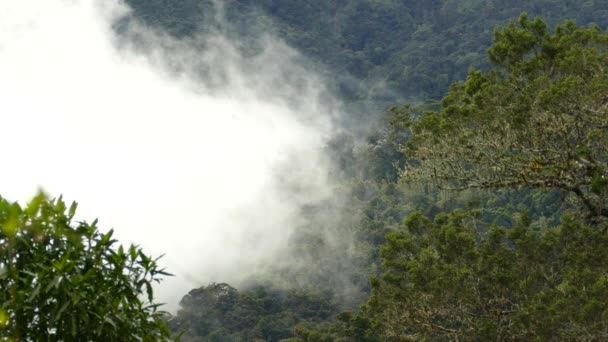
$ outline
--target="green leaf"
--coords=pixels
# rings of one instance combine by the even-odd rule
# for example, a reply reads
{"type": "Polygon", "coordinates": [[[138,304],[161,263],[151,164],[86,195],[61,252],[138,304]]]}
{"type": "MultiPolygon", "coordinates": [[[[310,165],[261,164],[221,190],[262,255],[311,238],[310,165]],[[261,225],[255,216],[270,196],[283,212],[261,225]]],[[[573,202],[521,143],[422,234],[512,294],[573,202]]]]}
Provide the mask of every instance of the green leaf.
{"type": "Polygon", "coordinates": [[[61,320],[60,319],[63,313],[69,305],[71,303],[68,301],[66,301],[60,308],[57,313],[53,318],[52,320],[55,321],[61,320]]]}
{"type": "Polygon", "coordinates": [[[104,319],[104,321],[110,324],[111,325],[115,328],[116,328],[116,325],[112,319],[107,316],[105,316],[104,319]]]}
{"type": "Polygon", "coordinates": [[[134,245],[131,245],[129,249],[129,253],[130,255],[131,261],[135,261],[137,257],[137,251],[134,245]]]}
{"type": "Polygon", "coordinates": [[[37,195],[29,202],[25,211],[28,216],[31,217],[35,217],[39,210],[42,203],[46,201],[47,199],[46,195],[41,191],[39,191],[37,195]]]}
{"type": "Polygon", "coordinates": [[[49,292],[51,289],[56,288],[57,288],[60,283],[62,279],[62,277],[58,275],[53,278],[53,279],[47,286],[45,290],[45,292],[49,292]]]}
{"type": "Polygon", "coordinates": [[[147,294],[148,300],[150,302],[152,302],[153,298],[153,289],[150,283],[149,282],[145,282],[147,294]]]}
{"type": "Polygon", "coordinates": [[[63,196],[61,194],[55,201],[55,209],[56,213],[62,214],[65,212],[66,208],[65,204],[63,200],[63,196]]]}
{"type": "Polygon", "coordinates": [[[11,212],[9,217],[7,221],[2,225],[2,230],[7,237],[11,238],[15,236],[19,227],[19,223],[18,218],[14,212],[11,212]]]}
{"type": "Polygon", "coordinates": [[[74,200],[71,205],[69,209],[68,215],[68,219],[71,220],[74,216],[76,212],[78,204],[74,200]]]}
{"type": "Polygon", "coordinates": [[[38,284],[34,290],[32,292],[30,296],[30,300],[33,301],[39,294],[42,287],[41,284],[38,284]]]}
{"type": "Polygon", "coordinates": [[[10,319],[9,315],[5,310],[0,308],[0,329],[3,329],[7,327],[10,321],[10,319]]]}

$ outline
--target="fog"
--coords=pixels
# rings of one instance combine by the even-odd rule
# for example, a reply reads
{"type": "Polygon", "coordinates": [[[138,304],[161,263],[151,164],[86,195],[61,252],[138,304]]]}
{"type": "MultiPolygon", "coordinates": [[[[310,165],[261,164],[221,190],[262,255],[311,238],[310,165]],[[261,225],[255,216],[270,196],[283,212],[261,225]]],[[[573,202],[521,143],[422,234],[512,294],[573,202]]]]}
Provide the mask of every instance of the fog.
{"type": "Polygon", "coordinates": [[[190,289],[215,281],[239,281],[271,262],[284,250],[301,205],[317,202],[331,195],[321,148],[332,131],[332,119],[339,115],[339,107],[326,92],[322,78],[308,70],[304,59],[271,35],[260,36],[260,50],[253,56],[243,57],[239,44],[217,33],[179,41],[134,20],[128,7],[119,1],[19,0],[0,3],[0,114],[2,154],[0,173],[0,196],[25,203],[41,188],[52,197],[60,195],[79,203],[78,219],[98,219],[103,230],[113,228],[122,243],[136,242],[152,255],[166,254],[160,263],[176,276],[165,280],[157,290],[158,300],[169,304],[166,309],[175,310],[180,298],[190,289]]]}

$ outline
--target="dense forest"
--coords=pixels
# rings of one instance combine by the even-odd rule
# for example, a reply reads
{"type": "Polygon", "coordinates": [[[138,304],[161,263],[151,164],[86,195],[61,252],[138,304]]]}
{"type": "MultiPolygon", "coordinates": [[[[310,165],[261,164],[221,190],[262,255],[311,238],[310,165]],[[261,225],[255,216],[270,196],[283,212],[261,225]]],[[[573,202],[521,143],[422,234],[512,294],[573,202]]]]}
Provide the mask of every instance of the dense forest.
{"type": "MultiPolygon", "coordinates": [[[[345,130],[332,138],[323,151],[331,159],[336,198],[299,208],[308,219],[295,228],[285,260],[300,260],[300,268],[291,263],[277,263],[244,284],[212,283],[185,293],[176,315],[165,314],[153,300],[152,284],[168,274],[140,249],[117,247],[111,232],[103,234],[92,224],[71,222],[76,208],[40,195],[25,207],[0,200],[0,286],[0,336],[32,341],[51,332],[69,338],[85,332],[94,339],[120,340],[126,336],[147,340],[178,338],[182,341],[337,341],[474,340],[608,340],[608,36],[608,9],[598,0],[481,1],[345,0],[323,1],[225,0],[219,17],[216,2],[208,0],[128,0],[137,17],[177,37],[192,37],[216,29],[247,44],[263,32],[273,33],[309,58],[313,69],[327,74],[338,97],[353,111],[345,130]]],[[[246,53],[254,53],[255,47],[245,44],[246,53]]]]}
{"type": "Polygon", "coordinates": [[[608,25],[608,11],[600,0],[577,1],[561,0],[511,1],[485,0],[468,0],[464,1],[446,0],[421,1],[417,0],[387,0],[383,1],[361,0],[310,1],[304,2],[292,0],[229,0],[221,3],[226,22],[218,22],[213,0],[158,1],[128,0],[136,14],[152,25],[159,26],[177,36],[188,36],[217,25],[238,36],[250,39],[261,32],[272,32],[303,53],[326,67],[333,77],[340,77],[340,94],[348,100],[375,99],[384,107],[402,100],[440,100],[454,80],[464,80],[470,67],[489,68],[485,50],[491,45],[493,29],[526,12],[532,17],[541,16],[552,26],[571,18],[581,25],[594,23],[603,28],[608,25]],[[363,86],[360,81],[375,85],[378,89],[363,86]]]}

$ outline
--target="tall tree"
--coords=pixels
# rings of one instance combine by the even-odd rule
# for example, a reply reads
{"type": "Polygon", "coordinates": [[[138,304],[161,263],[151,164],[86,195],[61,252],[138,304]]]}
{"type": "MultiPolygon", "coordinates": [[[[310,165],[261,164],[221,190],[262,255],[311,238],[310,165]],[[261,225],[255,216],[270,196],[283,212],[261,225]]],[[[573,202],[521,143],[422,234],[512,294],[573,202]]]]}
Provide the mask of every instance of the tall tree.
{"type": "Polygon", "coordinates": [[[384,272],[381,278],[372,278],[373,290],[369,301],[356,316],[345,314],[340,316],[346,327],[342,333],[359,340],[401,341],[406,340],[526,340],[535,338],[541,340],[569,340],[573,339],[602,340],[608,337],[608,283],[606,274],[608,235],[566,217],[559,228],[540,233],[530,229],[528,217],[522,213],[517,224],[507,230],[494,225],[484,233],[479,233],[474,212],[457,211],[447,215],[439,215],[432,221],[418,213],[411,214],[398,231],[389,234],[381,251],[384,272]]]}
{"type": "Polygon", "coordinates": [[[596,221],[608,219],[608,55],[608,34],[602,33],[598,27],[579,28],[570,20],[557,27],[552,34],[541,19],[530,20],[524,13],[517,23],[512,22],[506,27],[495,32],[493,45],[488,51],[490,60],[497,68],[487,71],[471,70],[465,82],[453,84],[439,112],[426,112],[415,122],[406,120],[403,110],[395,123],[412,128],[413,136],[406,146],[406,153],[411,158],[404,175],[410,179],[432,179],[445,188],[494,188],[517,187],[556,188],[568,192],[584,211],[588,219],[596,221]]]}
{"type": "Polygon", "coordinates": [[[163,320],[163,312],[158,310],[159,304],[154,303],[152,285],[160,280],[160,276],[168,274],[158,267],[157,260],[147,255],[139,248],[132,246],[126,249],[116,245],[116,240],[112,239],[112,231],[101,233],[94,222],[90,224],[85,222],[72,223],[76,208],[75,202],[68,209],[62,199],[50,200],[41,193],[23,208],[0,197],[0,339],[23,341],[63,340],[78,341],[156,341],[169,339],[170,333],[163,320]]]}

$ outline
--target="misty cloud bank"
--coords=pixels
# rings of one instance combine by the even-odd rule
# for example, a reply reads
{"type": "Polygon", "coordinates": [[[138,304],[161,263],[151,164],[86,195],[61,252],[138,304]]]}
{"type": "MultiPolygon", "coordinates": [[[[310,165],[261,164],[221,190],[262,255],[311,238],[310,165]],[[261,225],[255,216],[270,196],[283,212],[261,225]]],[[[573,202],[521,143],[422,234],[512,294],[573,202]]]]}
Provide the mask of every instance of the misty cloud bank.
{"type": "Polygon", "coordinates": [[[101,228],[114,228],[120,241],[137,243],[155,255],[166,253],[164,264],[177,276],[166,280],[159,289],[159,300],[167,303],[172,311],[186,291],[213,281],[238,282],[282,258],[293,229],[303,222],[302,207],[328,200],[332,194],[322,147],[334,129],[331,122],[339,115],[340,105],[328,94],[322,79],[307,68],[305,58],[270,35],[262,35],[252,48],[226,38],[217,31],[179,41],[139,22],[121,1],[18,0],[0,3],[0,91],[3,155],[0,176],[0,194],[11,200],[27,201],[40,187],[50,194],[79,202],[80,219],[91,220],[99,216],[101,228]]]}

